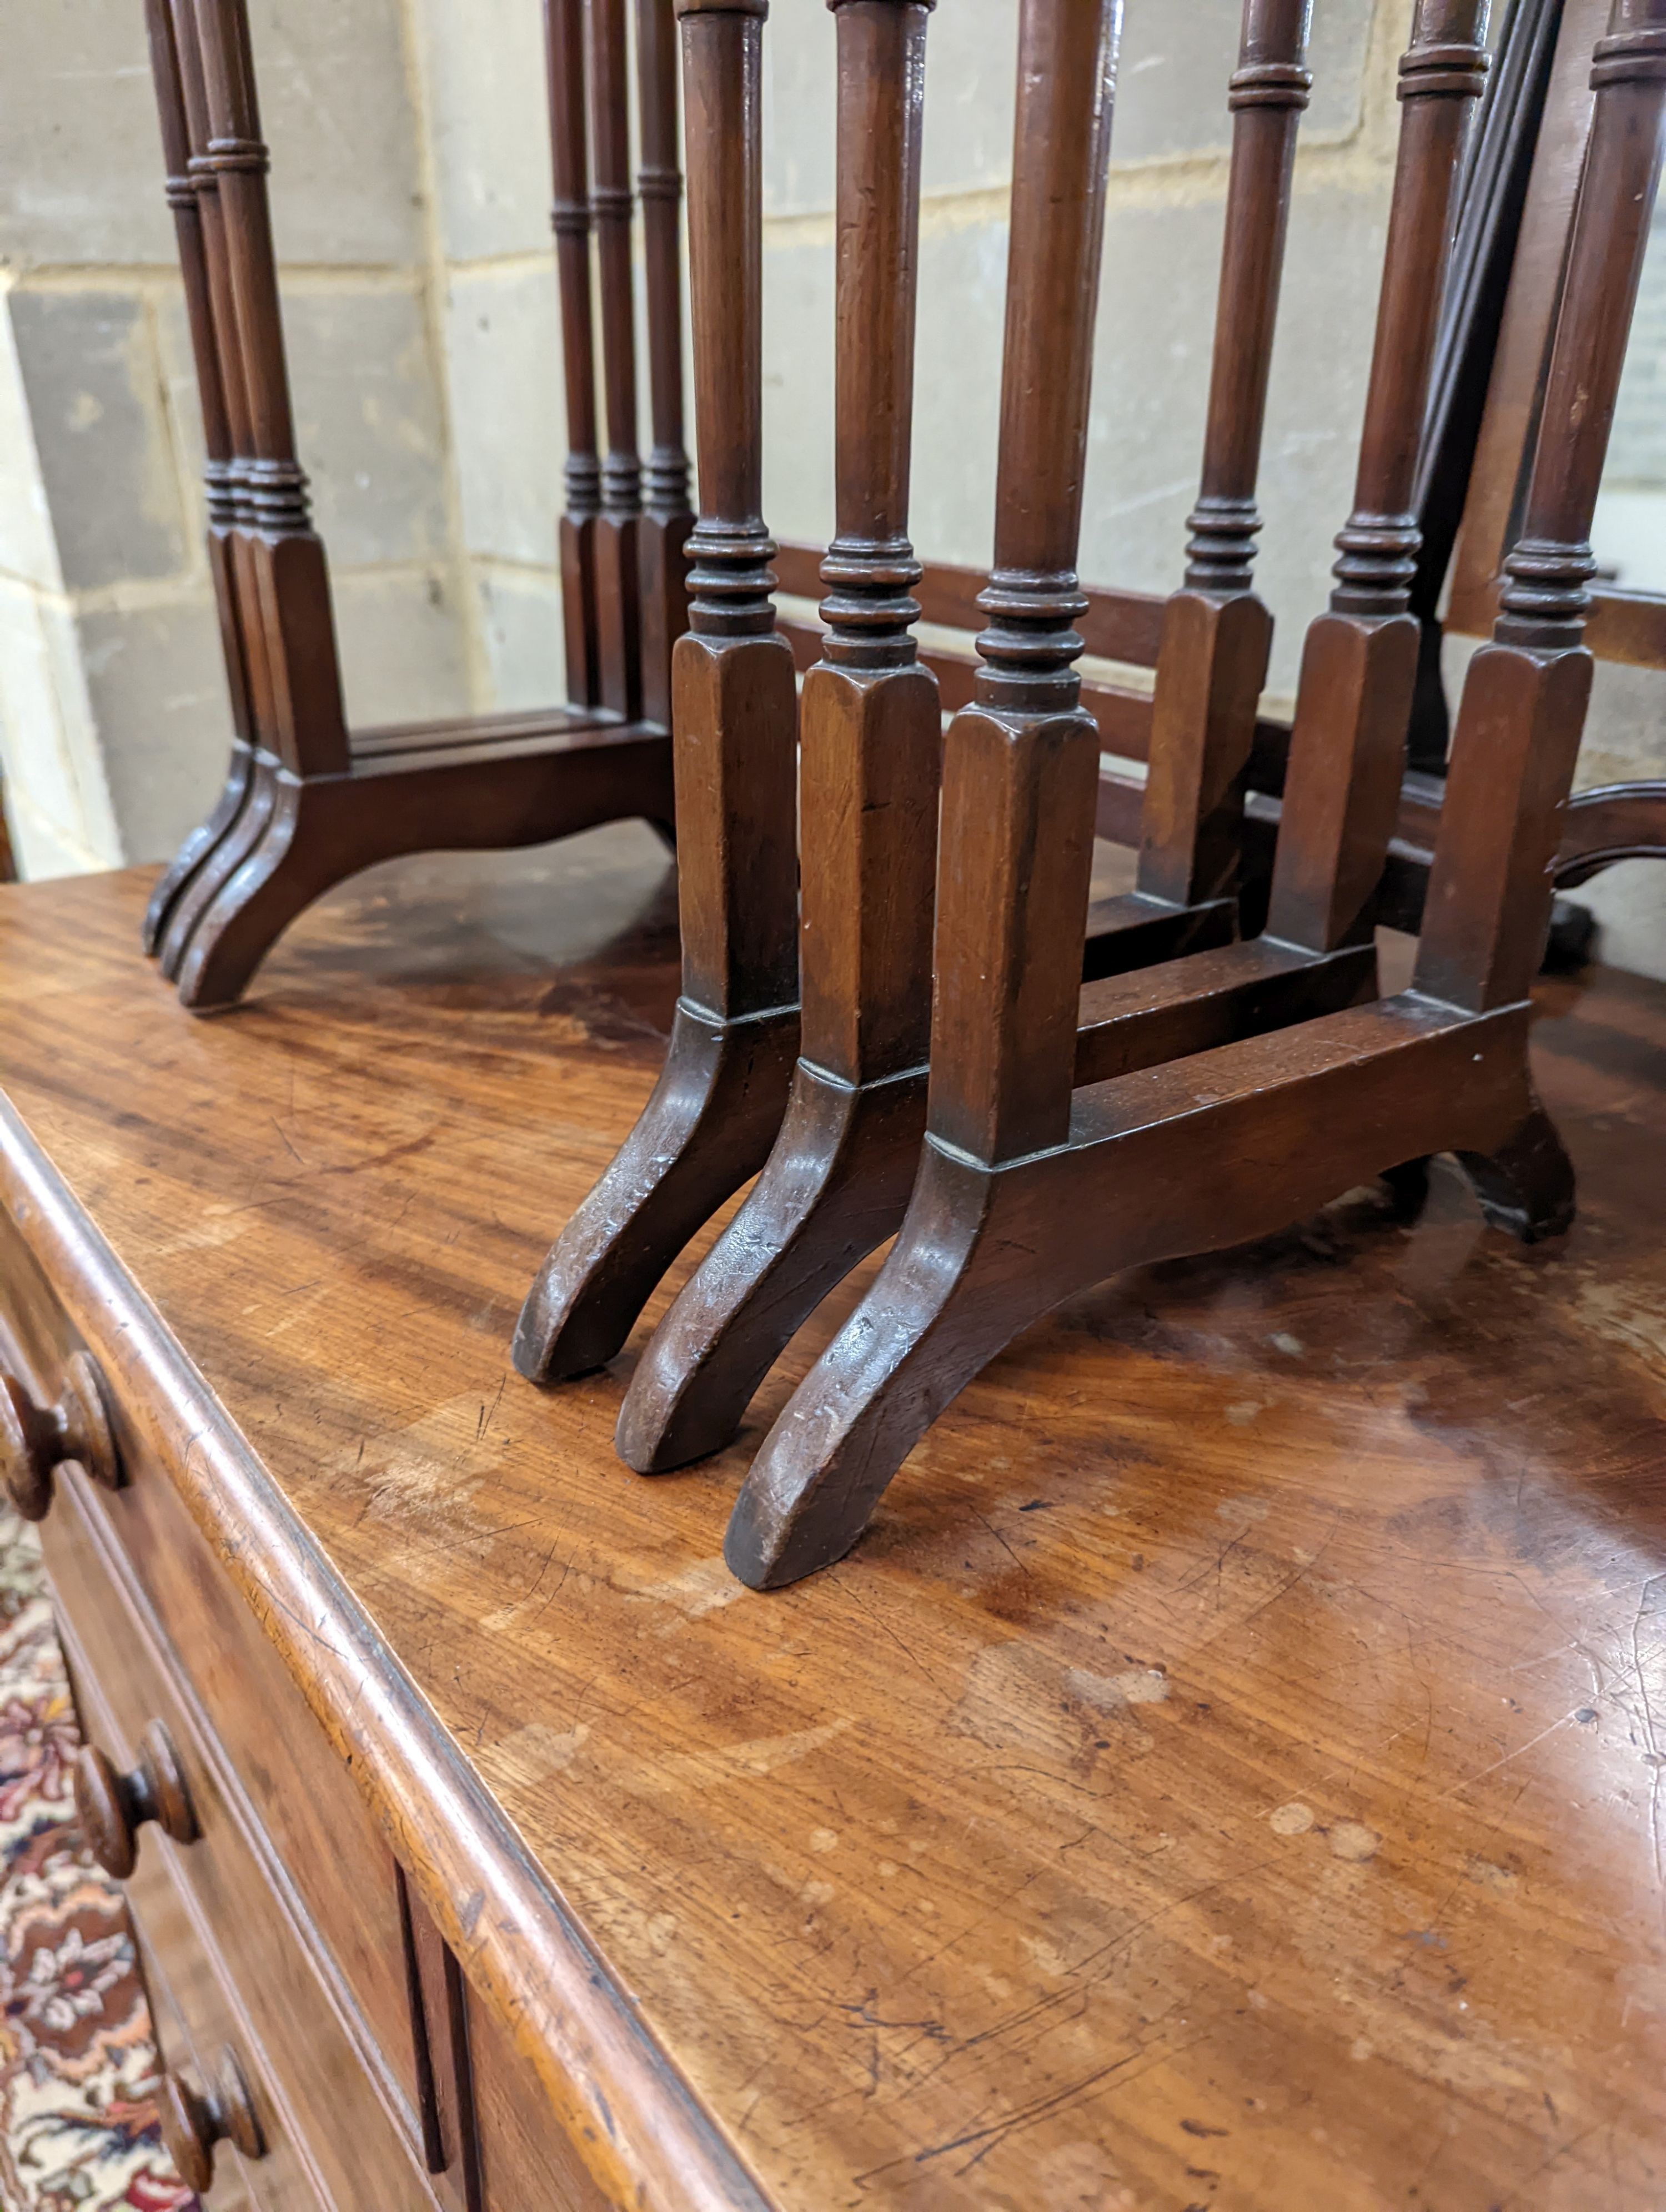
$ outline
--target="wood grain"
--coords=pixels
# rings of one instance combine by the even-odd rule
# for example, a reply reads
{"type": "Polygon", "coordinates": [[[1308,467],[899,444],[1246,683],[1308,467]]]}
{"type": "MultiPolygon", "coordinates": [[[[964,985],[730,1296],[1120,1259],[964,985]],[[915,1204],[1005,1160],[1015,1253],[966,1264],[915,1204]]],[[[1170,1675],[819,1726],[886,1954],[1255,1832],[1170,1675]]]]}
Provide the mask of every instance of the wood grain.
{"type": "MultiPolygon", "coordinates": [[[[678,985],[666,866],[644,833],[624,829],[517,861],[410,862],[319,904],[278,951],[260,1004],[208,1026],[141,988],[142,873],[0,892],[0,1177],[116,1388],[157,1401],[185,1498],[404,1852],[483,2009],[536,2065],[606,2197],[675,2206],[765,2201],[800,2208],[1225,2204],[1274,2212],[1375,2212],[1383,2205],[1655,2212],[1666,2107],[1658,1716],[1665,1706],[1666,1188],[1639,1164],[1666,1131],[1666,990],[1628,976],[1541,987],[1535,1075],[1578,1160],[1583,1212],[1565,1245],[1526,1252],[1486,1235],[1462,1182],[1443,1167],[1415,1227],[1358,1198],[1249,1249],[1142,1271],[1075,1299],[990,1365],[903,1469],[857,1559],[778,1598],[739,1596],[716,1562],[729,1500],[757,1431],[710,1465],[648,1486],[621,1474],[608,1442],[628,1365],[544,1397],[510,1375],[503,1346],[548,1206],[575,1204],[649,1090],[678,985]],[[85,1208],[143,1295],[98,1255],[85,1208]],[[642,2056],[648,2036],[696,2103],[642,2056]]],[[[756,1408],[767,1422],[824,1337],[829,1315],[791,1349],[756,1408]]]]}

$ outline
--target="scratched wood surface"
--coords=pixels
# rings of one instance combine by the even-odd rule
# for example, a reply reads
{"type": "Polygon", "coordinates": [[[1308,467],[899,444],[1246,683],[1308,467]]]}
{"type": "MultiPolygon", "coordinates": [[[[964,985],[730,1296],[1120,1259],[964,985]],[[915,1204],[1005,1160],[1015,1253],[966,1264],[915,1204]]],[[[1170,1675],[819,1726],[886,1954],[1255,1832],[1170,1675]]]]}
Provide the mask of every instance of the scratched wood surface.
{"type": "Polygon", "coordinates": [[[1546,986],[1535,1065],[1583,1178],[1580,1223],[1566,1242],[1526,1252],[1486,1232],[1455,1173],[1410,1229],[1359,1196],[1254,1249],[1138,1273],[1079,1298],[995,1362],[929,1434],[848,1561],[778,1596],[742,1592],[721,1565],[719,1541],[746,1455],[848,1301],[794,1344],[733,1449],[673,1478],[632,1478],[610,1449],[617,1403],[642,1331],[614,1369],[541,1395],[509,1370],[508,1332],[544,1241],[616,1147],[652,1084],[678,982],[672,879],[648,833],[619,827],[538,856],[401,863],[330,896],[283,940],[246,1008],[208,1024],[185,1013],[136,951],[148,872],[0,890],[0,1083],[454,1735],[766,2194],[786,2207],[1365,2209],[1657,2209],[1666,2197],[1666,989],[1617,975],[1546,986]]]}

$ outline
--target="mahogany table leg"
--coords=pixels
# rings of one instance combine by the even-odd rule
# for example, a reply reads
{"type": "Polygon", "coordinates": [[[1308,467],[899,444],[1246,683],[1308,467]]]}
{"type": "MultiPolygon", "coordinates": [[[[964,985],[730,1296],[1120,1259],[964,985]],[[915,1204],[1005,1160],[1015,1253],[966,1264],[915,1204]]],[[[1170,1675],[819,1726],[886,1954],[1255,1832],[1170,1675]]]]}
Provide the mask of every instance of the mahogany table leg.
{"type": "Polygon", "coordinates": [[[637,397],[631,246],[634,200],[630,183],[624,0],[584,0],[587,70],[590,98],[591,215],[596,241],[607,439],[600,471],[600,509],[593,526],[600,702],[630,720],[642,713],[641,592],[642,559],[641,470],[636,443],[637,397]]]}
{"type": "Polygon", "coordinates": [[[797,702],[792,649],[775,629],[771,541],[761,517],[762,0],[678,0],[684,46],[701,521],[690,538],[690,629],[675,647],[672,687],[684,988],[664,1072],[635,1129],[556,1244],[526,1301],[514,1336],[514,1363],[529,1378],[548,1382],[586,1370],[616,1354],[666,1267],[718,1205],[762,1165],[780,1128],[799,1039],[794,800],[797,702]]]}
{"type": "Polygon", "coordinates": [[[269,764],[260,781],[258,805],[250,811],[255,834],[198,916],[171,973],[183,1004],[196,1012],[215,1011],[234,1002],[278,936],[331,880],[317,840],[304,834],[306,785],[275,764],[269,764]]]}
{"type": "Polygon", "coordinates": [[[1267,927],[1272,937],[1320,952],[1371,938],[1376,900],[1396,817],[1417,672],[1420,626],[1408,611],[1420,537],[1413,505],[1420,430],[1426,411],[1465,128],[1487,70],[1482,0],[1421,0],[1411,43],[1400,64],[1402,118],[1394,194],[1353,510],[1336,541],[1339,555],[1329,610],[1310,626],[1304,648],[1267,927]]]}
{"type": "MultiPolygon", "coordinates": [[[[1494,641],[1475,655],[1468,673],[1451,745],[1440,835],[1430,880],[1414,987],[1438,1000],[1478,1013],[1526,997],[1539,967],[1548,921],[1551,871],[1589,700],[1593,663],[1580,642],[1592,563],[1576,505],[1566,494],[1555,500],[1536,471],[1524,538],[1508,556],[1494,641]]],[[[1528,1243],[1566,1230],[1574,1216],[1575,1174],[1553,1123],[1536,1104],[1520,1128],[1489,1154],[1459,1154],[1488,1222],[1528,1243]]],[[[1602,271],[1625,299],[1626,239],[1611,245],[1602,271]]],[[[1570,273],[1571,313],[1591,312],[1584,264],[1570,273]]],[[[1547,392],[1546,414],[1569,404],[1566,388],[1547,392]]],[[[1610,132],[1595,135],[1591,158],[1608,152],[1610,132]]],[[[1601,362],[1588,368],[1587,388],[1601,389],[1601,362]]],[[[1560,346],[1551,375],[1568,374],[1560,346]]],[[[1592,190],[1607,183],[1607,168],[1598,170],[1592,190]]]]}
{"type": "MultiPolygon", "coordinates": [[[[865,1332],[891,1340],[912,1300],[927,1334],[958,1326],[967,1299],[975,1307],[986,1211],[973,1177],[940,1170],[945,1150],[974,1164],[1018,1160],[1061,1146],[1068,1137],[1097,769],[1098,728],[1079,705],[1078,618],[1085,610],[1075,574],[1120,10],[1115,0],[1028,0],[1022,9],[994,569],[979,604],[988,615],[975,704],[956,715],[945,745],[937,878],[928,1144],[906,1221],[881,1276],[887,1306],[865,1302],[865,1332]]],[[[778,1556],[795,1559],[789,1498],[814,1493],[824,1431],[801,1389],[793,1426],[773,1430],[737,1508],[727,1553],[743,1579],[772,1578],[778,1556]]],[[[812,1389],[829,1389],[848,1328],[812,1372],[812,1389]]]]}
{"type": "Polygon", "coordinates": [[[229,289],[216,180],[204,161],[208,132],[195,15],[187,0],[146,0],[148,36],[167,173],[166,191],[173,216],[204,437],[209,562],[219,622],[234,735],[227,779],[210,817],[189,836],[160,879],[149,902],[142,934],[146,952],[158,953],[177,903],[238,820],[252,787],[252,747],[265,715],[258,610],[249,587],[239,466],[248,448],[248,416],[229,289]]]}
{"type": "Polygon", "coordinates": [[[210,814],[186,839],[155,886],[142,927],[142,944],[148,956],[160,957],[171,921],[185,892],[233,830],[251,793],[254,773],[254,756],[250,744],[234,739],[222,792],[210,814]]]}
{"type": "Polygon", "coordinates": [[[600,464],[597,446],[592,272],[592,219],[589,198],[583,0],[545,0],[546,58],[553,179],[552,216],[561,311],[568,449],[564,467],[564,508],[559,531],[567,694],[575,704],[598,706],[602,698],[597,606],[596,520],[600,510],[600,464]]]}
{"type": "Polygon", "coordinates": [[[1286,237],[1298,125],[1311,87],[1305,63],[1308,0],[1245,0],[1237,66],[1229,88],[1233,137],[1200,498],[1192,514],[1185,582],[1164,608],[1135,890],[1094,914],[1099,933],[1083,973],[1092,980],[1227,941],[1237,931],[1244,793],[1273,636],[1272,617],[1252,589],[1256,543],[1262,526],[1256,487],[1286,237]]]}
{"type": "Polygon", "coordinates": [[[1554,1124],[1537,1104],[1513,1133],[1489,1153],[1462,1152],[1458,1154],[1488,1224],[1528,1245],[1566,1232],[1573,1222],[1577,1194],[1573,1168],[1554,1124]]]}
{"type": "Polygon", "coordinates": [[[246,789],[241,806],[224,836],[202,862],[173,904],[157,949],[158,967],[167,981],[176,983],[200,925],[224,890],[257,852],[272,819],[282,763],[263,749],[251,754],[246,789]]]}
{"type": "Polygon", "coordinates": [[[246,630],[260,637],[263,746],[254,763],[252,791],[233,827],[188,886],[164,933],[160,954],[164,973],[179,980],[187,1003],[198,1003],[199,977],[216,966],[212,954],[240,896],[258,901],[249,920],[227,940],[251,945],[272,902],[264,886],[282,878],[296,826],[294,810],[279,788],[283,775],[345,775],[350,759],[323,545],[312,529],[304,476],[296,458],[266,180],[271,159],[260,136],[246,0],[193,0],[194,38],[179,45],[192,138],[202,148],[192,164],[214,180],[218,216],[211,260],[223,265],[228,356],[238,366],[226,381],[246,410],[247,447],[234,470],[243,518],[250,612],[246,630]]]}
{"type": "MultiPolygon", "coordinates": [[[[1521,540],[1511,555],[1494,645],[1477,655],[1466,682],[1417,969],[1410,991],[1079,1091],[1067,1129],[1050,1135],[1012,1071],[991,1086],[1000,991],[961,994],[962,1037],[952,1067],[940,1027],[933,1039],[931,1128],[921,1179],[897,1245],[868,1297],[800,1387],[767,1439],[737,1505],[725,1552],[738,1575],[762,1587],[794,1579],[847,1551],[910,1444],[991,1353],[1058,1298],[1127,1264],[1259,1236],[1365,1176],[1451,1150],[1470,1168],[1493,1218],[1529,1237],[1565,1223],[1572,1194],[1560,1149],[1533,1094],[1527,1060],[1529,990],[1547,921],[1550,878],[1588,695],[1590,661],[1581,643],[1593,564],[1587,542],[1658,173],[1665,90],[1666,0],[1614,0],[1612,35],[1597,48],[1592,82],[1599,94],[1521,540]]],[[[959,816],[964,751],[952,747],[947,764],[939,901],[939,975],[946,966],[943,931],[972,925],[957,890],[957,866],[997,890],[1002,872],[971,845],[972,815],[959,816]]],[[[1426,97],[1438,72],[1472,80],[1479,11],[1458,0],[1422,0],[1412,58],[1426,97]]],[[[1335,866],[1296,876],[1323,927],[1352,928],[1348,898],[1330,896],[1358,856],[1357,838],[1330,838],[1335,866]]],[[[1450,147],[1413,116],[1406,125],[1438,179],[1450,147]]],[[[1340,811],[1326,804],[1313,812],[1333,832],[1340,811]]],[[[1438,252],[1444,223],[1428,222],[1428,250],[1438,252]]],[[[1391,252],[1385,293],[1404,279],[1391,252]]],[[[1358,723],[1344,733],[1359,770],[1358,723]]],[[[1422,175],[1401,181],[1415,207],[1422,175]]],[[[1391,558],[1398,547],[1344,547],[1391,558]]]]}
{"type": "Polygon", "coordinates": [[[292,854],[300,820],[285,778],[347,775],[350,763],[323,546],[312,528],[304,476],[296,459],[266,181],[270,156],[261,139],[246,0],[196,0],[177,9],[183,88],[195,153],[192,168],[214,186],[210,269],[219,272],[227,398],[241,414],[244,445],[233,470],[242,526],[237,550],[245,596],[245,634],[256,647],[260,738],[246,800],[227,835],[198,868],[171,915],[159,948],[163,973],[179,981],[186,1004],[222,1004],[220,978],[249,969],[275,936],[273,914],[290,910],[272,888],[307,872],[292,854]],[[246,918],[235,919],[241,899],[252,902],[246,918]]]}
{"type": "Polygon", "coordinates": [[[647,718],[670,726],[672,654],[688,623],[687,541],[694,523],[689,499],[689,464],[684,447],[679,206],[683,192],[678,154],[677,45],[672,0],[636,0],[636,43],[641,132],[638,177],[644,232],[648,347],[653,439],[644,476],[644,512],[641,526],[642,712],[647,718]]]}
{"type": "Polygon", "coordinates": [[[664,1070],[631,1139],[570,1220],[525,1304],[516,1330],[513,1355],[519,1371],[537,1382],[561,1381],[601,1365],[618,1352],[670,1261],[737,1188],[757,1170],[778,1132],[797,1048],[797,1021],[767,1013],[750,1020],[719,1021],[679,1004],[664,1070]]]}
{"type": "MultiPolygon", "coordinates": [[[[1549,918],[1548,896],[1590,695],[1592,662],[1582,642],[1595,565],[1588,540],[1659,176],[1662,107],[1666,105],[1666,0],[1615,0],[1608,37],[1597,46],[1590,82],[1597,95],[1521,537],[1507,556],[1494,641],[1475,656],[1468,672],[1452,745],[1440,833],[1426,902],[1414,988],[1476,1013],[1525,996],[1541,961],[1549,918]]],[[[1575,1174],[1554,1127],[1536,1103],[1519,1129],[1488,1154],[1459,1153],[1487,1220],[1528,1243],[1567,1229],[1574,1215],[1575,1174]]]]}
{"type": "Polygon", "coordinates": [[[643,1474],[664,1471],[727,1443],[768,1366],[830,1287],[896,1228],[906,1203],[924,1130],[931,990],[931,916],[941,744],[938,684],[919,663],[912,633],[920,570],[907,538],[926,0],[835,0],[839,42],[836,419],[839,529],[824,564],[825,656],[806,677],[801,702],[800,960],[803,1002],[799,1064],[781,1133],[752,1193],[658,1328],[621,1407],[616,1443],[625,1462],[643,1474]]]}

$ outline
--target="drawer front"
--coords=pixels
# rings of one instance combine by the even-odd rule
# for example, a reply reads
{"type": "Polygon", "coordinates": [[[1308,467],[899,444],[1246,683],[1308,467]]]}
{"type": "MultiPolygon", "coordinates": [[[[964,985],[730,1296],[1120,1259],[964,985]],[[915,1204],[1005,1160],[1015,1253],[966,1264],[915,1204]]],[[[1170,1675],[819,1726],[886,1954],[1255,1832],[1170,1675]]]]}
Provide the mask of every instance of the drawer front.
{"type": "MultiPolygon", "coordinates": [[[[106,1377],[106,1398],[125,1480],[113,1493],[86,1481],[78,1471],[61,1468],[42,1535],[48,1545],[72,1492],[119,1553],[179,1674],[193,1692],[408,2102],[417,2095],[394,1863],[352,1778],[319,1729],[292,1676],[198,1530],[167,1469],[158,1464],[106,1377]]],[[[8,1216],[0,1209],[0,1348],[45,1404],[57,1400],[76,1339],[50,1285],[8,1216]]]]}
{"type": "MultiPolygon", "coordinates": [[[[143,1730],[159,1720],[172,1737],[201,1832],[190,1844],[172,1844],[154,1824],[139,1831],[138,1857],[148,1886],[162,1869],[198,1930],[198,1948],[214,1963],[219,2008],[190,2032],[210,2079],[220,2045],[229,2045],[262,2088],[275,2120],[268,2136],[293,2148],[322,2203],[337,2212],[434,2212],[436,2200],[418,2166],[416,2114],[372,2044],[348,1989],[335,1974],[301,1897],[251,1815],[237,1778],[186,1686],[171,1680],[168,1658],[122,1584],[123,1565],[76,1476],[65,1483],[42,1534],[70,1660],[93,1739],[125,1772],[136,1765],[143,1730]]],[[[263,2160],[246,2167],[251,2191],[261,2197],[263,2160]]]]}
{"type": "MultiPolygon", "coordinates": [[[[224,2049],[233,2049],[244,2072],[266,2140],[266,2155],[246,2163],[228,2145],[218,2146],[208,2212],[326,2212],[304,2160],[289,2137],[266,2089],[263,2063],[254,2056],[248,2028],[228,2002],[219,1964],[213,1960],[194,1914],[161,1852],[143,1852],[126,1889],[159,2054],[167,2069],[197,2082],[210,2078],[224,2049]]],[[[82,1720],[93,1733],[100,1735],[110,1723],[100,1717],[96,1697],[88,1697],[82,1720]]]]}
{"type": "MultiPolygon", "coordinates": [[[[328,2212],[599,2212],[614,2200],[593,2180],[532,2064],[471,1988],[447,1990],[443,1944],[414,1942],[398,1869],[357,1787],[260,1625],[258,1592],[248,1595],[198,1528],[166,1446],[167,1422],[137,1388],[131,1406],[105,1376],[105,1395],[125,1480],[114,1492],[95,1486],[78,1467],[60,1468],[42,1536],[76,1656],[110,1702],[94,1740],[126,1770],[144,1726],[162,1717],[187,1762],[205,1831],[211,1804],[215,1835],[181,1850],[147,1827],[130,1888],[143,1893],[167,1870],[171,1928],[183,1910],[221,1963],[207,1986],[240,1990],[245,2031],[260,2048],[276,2099],[307,2129],[316,2115],[333,2163],[326,2183],[321,2149],[308,2181],[328,2212]]],[[[60,1398],[70,1357],[86,1348],[9,1213],[0,1206],[0,1355],[44,1407],[60,1398]]],[[[312,2212],[310,2201],[281,2197],[272,2212],[312,2212]]],[[[264,2189],[277,2189],[273,2166],[264,2160],[264,2189]]],[[[151,1944],[161,1988],[165,1946],[151,1944]]]]}
{"type": "Polygon", "coordinates": [[[484,2008],[471,1999],[466,2002],[473,2089],[485,2195],[493,2212],[608,2212],[608,2204],[557,2124],[539,2082],[510,2045],[506,2032],[484,2008]]]}

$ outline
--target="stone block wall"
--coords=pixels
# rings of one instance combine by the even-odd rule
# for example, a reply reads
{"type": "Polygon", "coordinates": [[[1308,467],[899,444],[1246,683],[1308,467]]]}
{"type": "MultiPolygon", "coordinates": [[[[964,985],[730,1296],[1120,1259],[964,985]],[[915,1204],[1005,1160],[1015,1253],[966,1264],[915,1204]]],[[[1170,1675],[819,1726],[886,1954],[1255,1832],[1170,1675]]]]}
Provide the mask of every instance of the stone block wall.
{"type": "Polygon", "coordinates": [[[1657,206],[1621,384],[1605,475],[1592,534],[1594,550],[1605,569],[1622,588],[1666,592],[1666,207],[1657,206]]]}
{"type": "MultiPolygon", "coordinates": [[[[357,723],[558,700],[563,690],[555,530],[564,438],[538,0],[252,0],[301,442],[334,573],[350,715],[357,723]]],[[[163,856],[201,813],[217,783],[227,722],[201,544],[198,429],[137,0],[44,0],[19,19],[0,101],[0,743],[22,865],[32,874],[163,856]]],[[[1201,439],[1229,142],[1223,94],[1235,52],[1240,0],[1127,0],[1086,495],[1082,568],[1090,580],[1164,591],[1178,580],[1201,439]]],[[[1304,623],[1324,603],[1335,533],[1349,502],[1398,123],[1394,76],[1412,0],[1319,0],[1264,466],[1262,583],[1280,618],[1272,698],[1288,703],[1304,623]]],[[[942,0],[929,29],[914,535],[926,557],[985,564],[990,550],[1017,0],[942,0]]],[[[822,542],[832,526],[833,21],[818,0],[777,0],[766,33],[766,508],[779,535],[822,542]]],[[[1603,670],[1584,780],[1647,772],[1666,762],[1660,678],[1603,670]]],[[[1619,957],[1666,970],[1666,870],[1641,870],[1596,887],[1619,957]]]]}
{"type": "MultiPolygon", "coordinates": [[[[1080,565],[1089,580],[1162,592],[1181,580],[1187,514],[1196,497],[1230,146],[1224,89],[1237,58],[1240,0],[1128,0],[1118,88],[1080,565]]],[[[1303,125],[1281,333],[1272,391],[1265,474],[1262,584],[1282,620],[1274,690],[1292,688],[1301,623],[1324,602],[1334,535],[1348,509],[1398,119],[1394,71],[1410,7],[1336,0],[1316,10],[1314,100],[1303,125]]],[[[936,11],[928,33],[914,536],[923,556],[985,566],[991,555],[1014,65],[1012,0],[959,0],[936,11]]],[[[833,19],[822,8],[772,20],[771,100],[766,113],[766,422],[770,526],[800,539],[826,534],[832,502],[833,19]]]]}
{"type": "MultiPolygon", "coordinates": [[[[44,0],[10,25],[0,120],[7,155],[0,186],[0,744],[20,864],[32,875],[163,856],[201,813],[222,773],[228,721],[203,543],[200,429],[139,6],[131,0],[44,0]]],[[[276,217],[300,438],[334,568],[350,709],[364,722],[466,709],[475,691],[455,491],[428,174],[431,167],[411,27],[398,5],[260,0],[254,11],[265,126],[277,162],[276,217]]]]}

